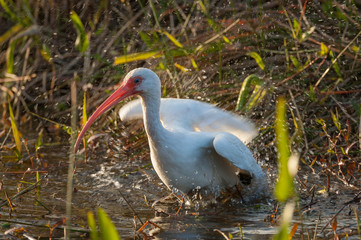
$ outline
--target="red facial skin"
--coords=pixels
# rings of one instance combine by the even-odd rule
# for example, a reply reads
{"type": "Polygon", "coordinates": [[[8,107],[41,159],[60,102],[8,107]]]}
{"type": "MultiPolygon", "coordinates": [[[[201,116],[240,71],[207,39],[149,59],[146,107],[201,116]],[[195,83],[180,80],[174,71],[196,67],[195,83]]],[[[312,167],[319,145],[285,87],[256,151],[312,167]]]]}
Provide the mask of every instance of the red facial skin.
{"type": "Polygon", "coordinates": [[[123,82],[119,88],[107,99],[100,105],[88,120],[86,123],[78,136],[75,146],[74,150],[76,153],[78,149],[81,141],[86,132],[94,121],[103,113],[125,98],[139,93],[140,92],[136,91],[136,86],[138,86],[143,80],[144,79],[138,76],[134,76],[124,81],[123,82]]]}

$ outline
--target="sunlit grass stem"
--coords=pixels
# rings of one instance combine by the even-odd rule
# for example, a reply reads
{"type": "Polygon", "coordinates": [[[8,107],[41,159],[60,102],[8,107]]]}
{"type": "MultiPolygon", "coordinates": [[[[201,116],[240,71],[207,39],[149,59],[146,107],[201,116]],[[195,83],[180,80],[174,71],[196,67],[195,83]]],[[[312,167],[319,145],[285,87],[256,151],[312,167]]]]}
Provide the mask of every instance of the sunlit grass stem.
{"type": "MultiPolygon", "coordinates": [[[[87,120],[87,105],[86,96],[87,92],[85,90],[84,94],[83,107],[82,125],[83,127],[86,124],[87,120]]],[[[85,151],[84,150],[85,154],[85,162],[87,159],[87,142],[88,138],[86,137],[83,138],[83,143],[85,151]]]]}
{"type": "Polygon", "coordinates": [[[18,129],[16,124],[15,119],[12,108],[10,102],[9,103],[9,110],[11,126],[13,135],[16,145],[17,155],[20,160],[21,156],[21,152],[22,148],[20,137],[21,139],[21,134],[18,129]]]}

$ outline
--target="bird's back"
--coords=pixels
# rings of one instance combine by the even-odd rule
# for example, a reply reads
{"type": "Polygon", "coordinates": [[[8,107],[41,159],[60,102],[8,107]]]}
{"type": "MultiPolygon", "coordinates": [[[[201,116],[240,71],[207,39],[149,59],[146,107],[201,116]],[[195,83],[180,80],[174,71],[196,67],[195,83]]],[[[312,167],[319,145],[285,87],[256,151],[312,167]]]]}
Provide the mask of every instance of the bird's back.
{"type": "MultiPolygon", "coordinates": [[[[228,132],[238,137],[242,142],[247,143],[251,141],[258,133],[253,123],[245,118],[225,111],[207,103],[189,99],[162,98],[160,108],[160,116],[163,126],[170,130],[175,130],[180,129],[190,131],[213,132],[228,132]]],[[[122,107],[119,112],[120,118],[124,121],[144,118],[140,99],[136,100],[132,101],[122,107]]]]}

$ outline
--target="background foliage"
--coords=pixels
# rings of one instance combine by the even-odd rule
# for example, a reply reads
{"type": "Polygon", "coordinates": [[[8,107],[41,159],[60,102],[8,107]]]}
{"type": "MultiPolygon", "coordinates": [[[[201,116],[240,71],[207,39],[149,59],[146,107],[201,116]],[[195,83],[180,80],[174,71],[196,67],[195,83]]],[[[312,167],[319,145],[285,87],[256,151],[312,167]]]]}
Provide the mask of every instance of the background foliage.
{"type": "MultiPolygon", "coordinates": [[[[216,1],[112,1],[82,1],[0,0],[0,110],[2,114],[1,149],[3,155],[13,155],[20,160],[25,155],[38,157],[38,151],[43,143],[53,141],[49,134],[69,129],[71,114],[71,102],[70,85],[75,80],[78,93],[79,127],[81,111],[84,106],[89,114],[114,90],[126,72],[136,67],[147,67],[156,71],[162,80],[164,97],[176,97],[197,99],[216,104],[225,109],[246,115],[255,121],[260,129],[260,134],[251,147],[259,160],[265,164],[274,165],[276,159],[274,127],[276,99],[280,96],[285,98],[289,136],[289,151],[300,153],[300,167],[310,173],[317,173],[325,177],[327,181],[319,183],[318,190],[328,192],[332,191],[335,182],[360,191],[361,107],[361,45],[361,4],[360,0],[284,1],[280,0],[216,1]],[[25,139],[35,133],[37,140],[33,154],[20,146],[26,144],[25,139]],[[81,104],[85,94],[88,104],[81,104]]],[[[95,131],[107,132],[113,139],[122,138],[116,131],[122,128],[116,119],[105,116],[94,126],[95,131]]],[[[123,137],[121,141],[140,149],[147,144],[142,130],[136,130],[132,139],[123,137]]],[[[310,195],[315,186],[307,183],[307,179],[296,177],[300,194],[310,195]]],[[[147,150],[139,150],[137,157],[147,157],[147,150]]],[[[107,143],[106,147],[116,151],[117,147],[107,143]]],[[[40,168],[45,165],[38,164],[33,168],[40,168]]],[[[64,134],[62,140],[67,139],[68,135],[64,134]]]]}

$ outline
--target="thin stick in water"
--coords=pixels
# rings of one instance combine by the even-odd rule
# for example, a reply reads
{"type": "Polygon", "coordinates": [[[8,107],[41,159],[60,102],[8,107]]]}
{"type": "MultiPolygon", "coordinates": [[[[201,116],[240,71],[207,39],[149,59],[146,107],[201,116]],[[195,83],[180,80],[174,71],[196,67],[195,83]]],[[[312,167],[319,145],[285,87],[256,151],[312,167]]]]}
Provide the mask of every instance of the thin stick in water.
{"type": "Polygon", "coordinates": [[[74,147],[77,134],[76,125],[76,112],[77,104],[76,81],[77,75],[76,77],[76,73],[73,79],[72,79],[70,84],[71,92],[71,109],[72,115],[71,122],[72,132],[70,142],[70,149],[69,160],[68,173],[67,186],[66,209],[66,226],[64,234],[64,238],[66,239],[70,239],[71,214],[72,213],[71,209],[72,205],[73,180],[74,171],[75,157],[74,147]]]}

